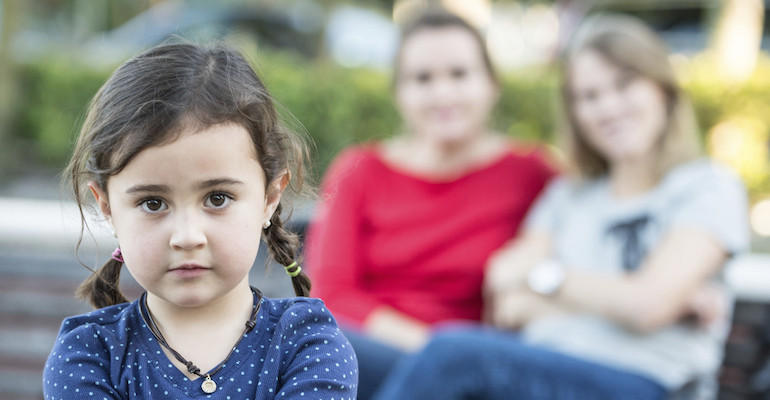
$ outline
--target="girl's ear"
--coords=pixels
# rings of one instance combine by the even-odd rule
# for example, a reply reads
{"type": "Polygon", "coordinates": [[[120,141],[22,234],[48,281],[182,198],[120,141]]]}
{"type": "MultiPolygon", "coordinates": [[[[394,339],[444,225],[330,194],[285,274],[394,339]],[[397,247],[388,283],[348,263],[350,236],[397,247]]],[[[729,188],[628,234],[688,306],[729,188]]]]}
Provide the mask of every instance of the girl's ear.
{"type": "Polygon", "coordinates": [[[110,220],[111,218],[111,211],[110,207],[106,193],[96,181],[89,181],[88,185],[98,205],[101,212],[105,218],[105,219],[110,220]]]}
{"type": "Polygon", "coordinates": [[[270,220],[279,203],[283,192],[287,186],[290,178],[290,174],[288,170],[284,170],[269,184],[266,196],[265,215],[265,221],[270,220]]]}

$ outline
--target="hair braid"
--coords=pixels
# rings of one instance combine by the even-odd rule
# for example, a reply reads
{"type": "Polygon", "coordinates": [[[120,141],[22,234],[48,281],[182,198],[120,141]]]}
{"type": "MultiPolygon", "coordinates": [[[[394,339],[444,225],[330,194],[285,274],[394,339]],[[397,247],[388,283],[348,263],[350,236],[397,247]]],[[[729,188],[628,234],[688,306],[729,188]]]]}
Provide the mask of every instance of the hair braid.
{"type": "MultiPolygon", "coordinates": [[[[271,224],[268,228],[264,229],[264,233],[270,256],[278,263],[284,266],[290,265],[294,262],[299,260],[295,258],[296,250],[300,244],[297,235],[283,228],[283,222],[280,217],[282,209],[280,202],[270,220],[271,224]]],[[[305,297],[309,297],[311,286],[311,281],[304,272],[300,272],[297,276],[291,278],[293,286],[296,296],[305,297]]],[[[299,262],[298,264],[286,272],[294,273],[299,267],[299,262]]]]}
{"type": "Polygon", "coordinates": [[[119,287],[120,274],[122,263],[111,258],[100,268],[92,273],[76,290],[76,296],[80,299],[88,301],[93,307],[97,309],[114,305],[129,302],[119,287]]]}

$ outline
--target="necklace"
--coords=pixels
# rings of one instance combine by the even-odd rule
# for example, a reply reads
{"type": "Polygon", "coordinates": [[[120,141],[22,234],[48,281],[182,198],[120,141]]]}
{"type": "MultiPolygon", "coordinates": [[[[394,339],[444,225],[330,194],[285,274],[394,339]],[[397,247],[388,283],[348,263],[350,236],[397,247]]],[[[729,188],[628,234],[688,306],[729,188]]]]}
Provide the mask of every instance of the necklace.
{"type": "Polygon", "coordinates": [[[191,362],[186,360],[183,356],[169,346],[155,322],[147,304],[147,292],[143,293],[139,303],[141,316],[145,324],[159,343],[164,347],[180,362],[185,365],[189,372],[205,379],[201,384],[201,388],[205,393],[210,394],[216,390],[217,386],[210,376],[217,373],[228,360],[246,334],[254,329],[256,325],[256,317],[261,306],[262,294],[257,288],[251,287],[255,304],[250,319],[245,323],[246,327],[243,334],[222,362],[212,371],[204,376],[200,371],[200,369],[191,362]]]}

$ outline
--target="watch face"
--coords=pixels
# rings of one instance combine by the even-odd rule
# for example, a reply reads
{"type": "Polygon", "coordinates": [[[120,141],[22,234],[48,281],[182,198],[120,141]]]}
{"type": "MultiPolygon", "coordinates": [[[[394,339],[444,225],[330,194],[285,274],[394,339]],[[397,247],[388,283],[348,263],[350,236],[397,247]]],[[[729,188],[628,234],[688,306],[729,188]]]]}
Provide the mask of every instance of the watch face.
{"type": "Polygon", "coordinates": [[[544,295],[552,295],[560,288],[566,276],[566,272],[561,264],[551,260],[547,260],[537,265],[531,272],[528,277],[528,284],[534,292],[544,295]]]}

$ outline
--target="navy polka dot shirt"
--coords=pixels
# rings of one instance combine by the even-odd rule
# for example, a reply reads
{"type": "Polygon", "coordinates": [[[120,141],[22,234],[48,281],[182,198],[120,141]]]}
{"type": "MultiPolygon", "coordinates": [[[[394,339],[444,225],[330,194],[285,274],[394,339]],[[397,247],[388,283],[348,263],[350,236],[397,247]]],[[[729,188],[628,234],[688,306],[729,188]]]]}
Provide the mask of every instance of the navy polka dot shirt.
{"type": "Polygon", "coordinates": [[[200,398],[250,400],[274,399],[351,400],[356,398],[358,373],[356,357],[350,344],[337,327],[335,320],[319,299],[293,298],[276,300],[264,299],[258,315],[256,328],[245,335],[223,367],[211,378],[218,384],[215,393],[207,394],[201,389],[201,378],[191,381],[171,363],[141,318],[137,301],[105,308],[65,320],[45,367],[43,379],[46,400],[73,399],[179,399],[200,398]]]}

